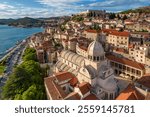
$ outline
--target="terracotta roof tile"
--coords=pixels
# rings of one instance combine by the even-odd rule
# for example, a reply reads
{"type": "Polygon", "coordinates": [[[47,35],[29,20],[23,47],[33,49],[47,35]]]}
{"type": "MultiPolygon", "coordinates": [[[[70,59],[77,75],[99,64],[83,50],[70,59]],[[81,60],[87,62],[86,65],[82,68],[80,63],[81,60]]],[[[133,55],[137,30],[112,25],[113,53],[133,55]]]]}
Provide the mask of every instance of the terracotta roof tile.
{"type": "Polygon", "coordinates": [[[116,51],[119,52],[125,53],[125,50],[122,48],[117,48],[116,51]]]}
{"type": "Polygon", "coordinates": [[[78,81],[79,80],[75,77],[73,77],[69,82],[72,87],[75,87],[77,85],[78,81]]]}
{"type": "Polygon", "coordinates": [[[51,96],[53,100],[61,100],[63,99],[68,95],[66,94],[65,93],[61,88],[62,87],[58,86],[55,82],[54,83],[55,77],[49,77],[44,79],[44,83],[47,89],[47,91],[51,96]]]}
{"type": "Polygon", "coordinates": [[[87,47],[79,45],[79,48],[85,51],[89,50],[88,49],[87,47]]]}
{"type": "Polygon", "coordinates": [[[91,33],[100,33],[100,31],[94,30],[88,29],[90,30],[85,30],[86,32],[91,33]]]}
{"type": "Polygon", "coordinates": [[[80,84],[79,85],[78,87],[83,95],[89,92],[91,87],[91,85],[89,83],[85,82],[84,82],[80,84]]]}
{"type": "Polygon", "coordinates": [[[144,96],[135,89],[134,85],[129,84],[127,88],[123,91],[122,91],[118,97],[117,96],[116,100],[143,100],[146,98],[144,96]]]}
{"type": "Polygon", "coordinates": [[[68,72],[59,72],[54,74],[56,78],[59,82],[67,80],[71,80],[72,78],[76,78],[75,77],[72,73],[68,72]]]}
{"type": "Polygon", "coordinates": [[[106,56],[109,60],[117,62],[123,64],[133,67],[138,69],[143,70],[145,69],[144,65],[135,61],[129,60],[130,59],[120,58],[113,55],[106,55],[106,56]]]}
{"type": "Polygon", "coordinates": [[[109,34],[118,36],[122,36],[129,37],[130,33],[125,31],[123,31],[123,32],[112,29],[103,29],[102,32],[109,34]]]}
{"type": "Polygon", "coordinates": [[[150,88],[150,75],[146,75],[137,80],[138,83],[148,88],[150,88]]]}

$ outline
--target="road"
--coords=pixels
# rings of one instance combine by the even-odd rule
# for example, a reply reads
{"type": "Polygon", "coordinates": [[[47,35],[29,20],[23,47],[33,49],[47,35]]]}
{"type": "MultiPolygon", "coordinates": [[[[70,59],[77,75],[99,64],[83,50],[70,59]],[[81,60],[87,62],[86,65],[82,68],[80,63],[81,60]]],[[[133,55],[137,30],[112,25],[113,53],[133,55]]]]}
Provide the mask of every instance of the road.
{"type": "Polygon", "coordinates": [[[20,64],[22,61],[22,56],[27,44],[27,42],[23,42],[18,45],[16,47],[13,51],[14,52],[10,52],[10,54],[7,60],[6,65],[6,70],[3,76],[0,80],[0,99],[1,97],[2,87],[3,87],[8,79],[8,77],[13,71],[14,66],[20,64]]]}

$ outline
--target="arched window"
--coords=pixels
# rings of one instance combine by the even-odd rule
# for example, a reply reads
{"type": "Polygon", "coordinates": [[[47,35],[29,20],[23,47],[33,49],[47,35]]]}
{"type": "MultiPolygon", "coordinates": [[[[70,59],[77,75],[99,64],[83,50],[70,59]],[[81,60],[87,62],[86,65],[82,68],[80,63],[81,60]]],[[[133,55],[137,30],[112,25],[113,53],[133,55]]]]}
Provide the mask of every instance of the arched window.
{"type": "Polygon", "coordinates": [[[94,61],[96,61],[96,56],[94,56],[94,61]]]}
{"type": "Polygon", "coordinates": [[[113,99],[113,93],[110,93],[110,100],[113,99]]]}
{"type": "Polygon", "coordinates": [[[98,62],[100,58],[98,57],[100,56],[97,56],[97,60],[98,62]]]}

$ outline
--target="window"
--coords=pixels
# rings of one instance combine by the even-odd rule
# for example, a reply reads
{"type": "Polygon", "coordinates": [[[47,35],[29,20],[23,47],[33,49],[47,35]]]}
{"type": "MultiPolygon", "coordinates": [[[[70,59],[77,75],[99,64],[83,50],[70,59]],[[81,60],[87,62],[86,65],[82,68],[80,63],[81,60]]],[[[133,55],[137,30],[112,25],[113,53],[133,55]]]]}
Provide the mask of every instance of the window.
{"type": "Polygon", "coordinates": [[[125,68],[127,67],[123,65],[123,70],[127,69],[125,68]]]}
{"type": "Polygon", "coordinates": [[[141,75],[141,71],[137,70],[136,71],[137,75],[141,75]]]}
{"type": "Polygon", "coordinates": [[[115,67],[118,67],[118,65],[119,64],[115,63],[115,67]]]}
{"type": "Polygon", "coordinates": [[[113,99],[113,93],[110,94],[110,99],[113,99]]]}
{"type": "Polygon", "coordinates": [[[122,65],[120,64],[119,63],[119,68],[122,69],[122,65]]]}
{"type": "Polygon", "coordinates": [[[136,70],[132,69],[132,73],[135,73],[135,71],[136,70]]]}
{"type": "Polygon", "coordinates": [[[99,61],[99,55],[97,58],[97,61],[99,61]]]}
{"type": "Polygon", "coordinates": [[[96,61],[96,57],[94,55],[94,61],[96,61]]]}
{"type": "Polygon", "coordinates": [[[127,71],[130,71],[130,69],[131,68],[127,67],[127,71]]]}

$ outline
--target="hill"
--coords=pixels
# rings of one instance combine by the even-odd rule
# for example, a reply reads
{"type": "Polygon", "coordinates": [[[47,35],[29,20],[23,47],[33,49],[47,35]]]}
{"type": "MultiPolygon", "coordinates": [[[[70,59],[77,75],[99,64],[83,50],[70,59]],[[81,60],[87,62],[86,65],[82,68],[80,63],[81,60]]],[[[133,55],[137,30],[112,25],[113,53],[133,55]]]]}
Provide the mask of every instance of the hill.
{"type": "Polygon", "coordinates": [[[135,9],[130,9],[125,11],[119,12],[124,14],[133,13],[150,13],[150,6],[146,6],[144,7],[137,8],[135,9]]]}
{"type": "Polygon", "coordinates": [[[23,27],[27,28],[25,27],[39,27],[43,26],[44,22],[41,20],[36,19],[27,17],[25,17],[23,18],[17,19],[7,23],[9,24],[7,25],[12,26],[23,27]]]}
{"type": "Polygon", "coordinates": [[[13,19],[0,19],[0,24],[5,25],[15,20],[13,19]]]}

